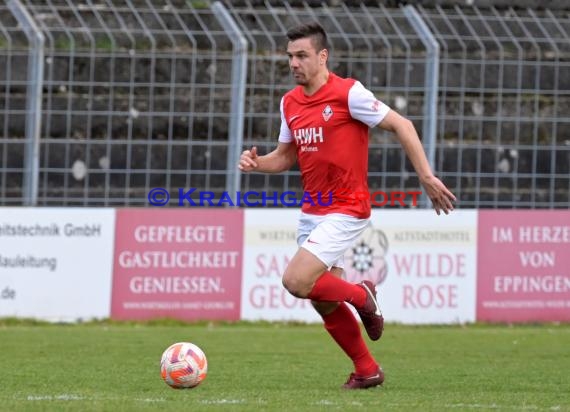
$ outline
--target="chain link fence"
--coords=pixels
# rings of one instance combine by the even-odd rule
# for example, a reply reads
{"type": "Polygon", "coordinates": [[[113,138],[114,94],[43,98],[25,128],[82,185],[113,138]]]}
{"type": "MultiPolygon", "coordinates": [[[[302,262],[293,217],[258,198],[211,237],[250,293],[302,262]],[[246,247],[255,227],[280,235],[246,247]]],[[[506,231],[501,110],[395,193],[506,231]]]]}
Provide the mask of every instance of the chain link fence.
{"type": "MultiPolygon", "coordinates": [[[[282,95],[293,86],[285,52],[287,28],[302,21],[317,20],[329,31],[332,44],[330,68],[339,75],[357,78],[383,101],[411,119],[422,136],[435,170],[458,196],[458,208],[568,208],[570,202],[570,17],[562,10],[425,6],[385,6],[379,2],[359,2],[351,7],[340,1],[315,5],[304,2],[238,2],[122,0],[9,0],[0,12],[0,204],[52,206],[148,206],[147,192],[161,186],[176,196],[179,188],[221,193],[225,190],[301,191],[300,175],[296,169],[279,175],[237,174],[237,152],[255,144],[263,154],[275,148],[280,123],[279,104],[282,95]]],[[[370,132],[369,185],[376,190],[418,190],[418,180],[394,137],[377,129],[370,132]]]]}

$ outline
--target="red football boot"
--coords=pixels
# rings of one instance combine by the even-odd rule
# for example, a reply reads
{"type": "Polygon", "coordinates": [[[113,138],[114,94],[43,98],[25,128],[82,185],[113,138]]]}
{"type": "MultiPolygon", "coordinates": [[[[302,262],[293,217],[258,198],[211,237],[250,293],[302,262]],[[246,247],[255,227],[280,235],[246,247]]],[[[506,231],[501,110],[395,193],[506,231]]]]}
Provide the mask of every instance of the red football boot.
{"type": "Polygon", "coordinates": [[[376,289],[373,283],[368,280],[363,280],[358,286],[362,287],[367,292],[367,298],[364,307],[356,309],[360,317],[368,335],[374,341],[381,338],[384,327],[384,319],[376,297],[376,289]]]}

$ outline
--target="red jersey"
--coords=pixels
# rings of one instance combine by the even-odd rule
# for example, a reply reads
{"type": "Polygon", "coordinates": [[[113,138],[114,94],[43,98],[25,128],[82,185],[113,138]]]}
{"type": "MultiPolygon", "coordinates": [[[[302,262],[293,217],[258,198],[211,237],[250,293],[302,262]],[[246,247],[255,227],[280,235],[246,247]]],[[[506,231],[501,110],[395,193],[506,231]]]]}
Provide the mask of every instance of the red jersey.
{"type": "Polygon", "coordinates": [[[279,141],[283,143],[292,143],[296,145],[298,162],[301,172],[304,195],[302,211],[309,214],[322,215],[333,213],[341,213],[360,218],[369,218],[371,210],[367,180],[368,170],[368,148],[369,128],[378,125],[384,118],[391,108],[376,99],[372,93],[354,79],[344,79],[330,72],[328,80],[313,96],[305,96],[302,86],[298,86],[284,95],[281,101],[281,126],[279,141]]]}

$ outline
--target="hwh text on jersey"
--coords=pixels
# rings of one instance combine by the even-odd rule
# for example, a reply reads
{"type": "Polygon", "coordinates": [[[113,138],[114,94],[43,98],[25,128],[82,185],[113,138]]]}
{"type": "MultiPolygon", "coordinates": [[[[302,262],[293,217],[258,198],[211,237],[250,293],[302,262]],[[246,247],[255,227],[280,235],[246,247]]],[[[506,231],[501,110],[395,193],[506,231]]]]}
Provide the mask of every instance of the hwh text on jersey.
{"type": "Polygon", "coordinates": [[[312,127],[308,128],[297,129],[293,130],[294,137],[296,141],[297,145],[307,145],[315,143],[323,143],[324,141],[323,128],[321,127],[315,128],[317,127],[312,127]]]}

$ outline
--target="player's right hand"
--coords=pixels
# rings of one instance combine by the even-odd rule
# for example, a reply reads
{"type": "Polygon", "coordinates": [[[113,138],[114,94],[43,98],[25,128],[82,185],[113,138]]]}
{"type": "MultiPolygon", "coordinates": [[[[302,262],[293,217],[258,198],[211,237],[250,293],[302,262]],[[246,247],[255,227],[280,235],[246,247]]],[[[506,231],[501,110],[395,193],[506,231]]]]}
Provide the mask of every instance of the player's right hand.
{"type": "Polygon", "coordinates": [[[257,147],[253,146],[251,150],[246,150],[242,152],[238,166],[241,171],[247,172],[255,170],[258,166],[257,159],[258,155],[257,154],[257,147]]]}

